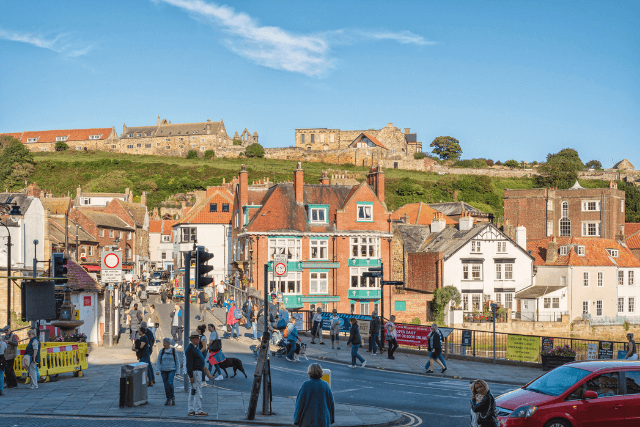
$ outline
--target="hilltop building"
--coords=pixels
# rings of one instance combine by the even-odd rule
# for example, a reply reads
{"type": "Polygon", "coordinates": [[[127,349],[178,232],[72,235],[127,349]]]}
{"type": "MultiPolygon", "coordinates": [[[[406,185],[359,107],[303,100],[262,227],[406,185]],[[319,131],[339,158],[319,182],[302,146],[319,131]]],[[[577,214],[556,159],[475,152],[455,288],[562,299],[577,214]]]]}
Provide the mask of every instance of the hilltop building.
{"type": "Polygon", "coordinates": [[[118,136],[114,127],[109,128],[74,129],[60,130],[28,131],[13,133],[5,133],[0,135],[8,135],[12,136],[24,144],[30,151],[35,152],[46,151],[50,152],[55,151],[55,146],[57,142],[63,142],[67,144],[70,150],[86,151],[89,150],[98,150],[107,151],[109,146],[114,148],[118,143],[118,136]]]}

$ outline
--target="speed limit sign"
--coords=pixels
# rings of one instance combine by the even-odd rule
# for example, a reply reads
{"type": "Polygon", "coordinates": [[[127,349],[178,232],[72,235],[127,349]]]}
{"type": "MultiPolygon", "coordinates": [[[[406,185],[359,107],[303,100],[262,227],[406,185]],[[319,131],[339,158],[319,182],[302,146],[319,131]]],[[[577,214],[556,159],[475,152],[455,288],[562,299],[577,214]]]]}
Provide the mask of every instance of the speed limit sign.
{"type": "Polygon", "coordinates": [[[288,265],[288,259],[287,255],[274,255],[274,263],[273,261],[275,275],[278,277],[287,277],[288,265]]]}

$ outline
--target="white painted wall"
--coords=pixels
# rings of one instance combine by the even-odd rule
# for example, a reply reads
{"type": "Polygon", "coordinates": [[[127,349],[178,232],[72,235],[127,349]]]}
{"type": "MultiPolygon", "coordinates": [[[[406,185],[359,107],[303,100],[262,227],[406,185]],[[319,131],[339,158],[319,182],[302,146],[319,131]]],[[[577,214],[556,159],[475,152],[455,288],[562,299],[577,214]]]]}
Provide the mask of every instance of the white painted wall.
{"type": "Polygon", "coordinates": [[[76,310],[79,310],[79,320],[83,320],[85,323],[78,328],[78,333],[83,333],[87,335],[87,341],[95,344],[99,344],[99,313],[98,292],[83,292],[81,293],[72,293],[71,300],[74,305],[76,310]],[[84,297],[91,297],[91,304],[88,306],[84,306],[84,297]]]}
{"type": "Polygon", "coordinates": [[[638,305],[640,302],[640,283],[639,285],[640,272],[640,268],[619,268],[616,273],[616,278],[617,298],[623,298],[624,298],[624,309],[622,313],[617,310],[617,299],[616,300],[616,311],[618,316],[632,317],[636,317],[640,316],[640,312],[638,305]],[[620,270],[624,273],[624,281],[622,285],[617,285],[617,275],[620,270]],[[629,312],[629,298],[634,298],[634,308],[633,312],[629,312]],[[633,284],[629,285],[629,272],[633,272],[633,284]]]}
{"type": "Polygon", "coordinates": [[[151,263],[156,263],[160,260],[159,247],[161,240],[161,233],[149,233],[149,255],[151,263]]]}
{"type": "MultiPolygon", "coordinates": [[[[23,217],[19,219],[17,227],[8,227],[12,238],[12,269],[32,269],[34,253],[39,261],[49,261],[44,259],[45,248],[44,245],[44,224],[45,214],[43,206],[39,198],[34,197],[27,211],[23,213],[23,217]],[[37,252],[34,252],[33,240],[38,240],[37,252]]],[[[0,234],[2,241],[0,252],[0,266],[5,267],[7,266],[6,229],[0,226],[0,234]]],[[[37,268],[44,270],[44,263],[40,263],[37,268]]]]}
{"type": "Polygon", "coordinates": [[[115,198],[120,200],[125,201],[125,197],[117,197],[109,196],[111,197],[89,196],[80,196],[78,199],[79,207],[100,206],[104,207],[109,203],[115,198]],[[89,199],[89,203],[84,202],[87,199],[89,199]]]}
{"type": "Polygon", "coordinates": [[[214,283],[217,283],[229,274],[229,258],[231,242],[231,231],[229,224],[180,224],[173,227],[175,232],[174,237],[173,253],[176,260],[175,266],[176,270],[181,263],[180,259],[183,259],[183,253],[193,249],[193,242],[184,243],[180,243],[181,232],[180,229],[186,227],[197,227],[197,246],[204,246],[206,250],[215,256],[207,263],[215,268],[208,275],[214,278],[214,283]]]}

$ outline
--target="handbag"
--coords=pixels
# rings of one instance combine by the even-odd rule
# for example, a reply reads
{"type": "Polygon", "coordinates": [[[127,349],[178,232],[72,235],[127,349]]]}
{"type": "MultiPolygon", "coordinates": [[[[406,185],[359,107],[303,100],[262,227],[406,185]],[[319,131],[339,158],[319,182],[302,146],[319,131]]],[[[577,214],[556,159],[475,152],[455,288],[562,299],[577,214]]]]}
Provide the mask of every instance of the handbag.
{"type": "Polygon", "coordinates": [[[242,317],[238,320],[238,324],[241,326],[242,326],[246,325],[247,321],[245,317],[244,316],[242,317]]]}
{"type": "Polygon", "coordinates": [[[232,329],[231,325],[227,325],[227,332],[230,333],[232,329]]]}
{"type": "Polygon", "coordinates": [[[213,340],[211,344],[209,345],[208,350],[211,352],[216,352],[221,351],[222,346],[221,344],[221,340],[219,339],[215,339],[217,340],[213,340]]]}
{"type": "Polygon", "coordinates": [[[22,365],[23,369],[28,370],[30,364],[31,358],[31,356],[29,355],[24,355],[22,361],[22,365]]]}

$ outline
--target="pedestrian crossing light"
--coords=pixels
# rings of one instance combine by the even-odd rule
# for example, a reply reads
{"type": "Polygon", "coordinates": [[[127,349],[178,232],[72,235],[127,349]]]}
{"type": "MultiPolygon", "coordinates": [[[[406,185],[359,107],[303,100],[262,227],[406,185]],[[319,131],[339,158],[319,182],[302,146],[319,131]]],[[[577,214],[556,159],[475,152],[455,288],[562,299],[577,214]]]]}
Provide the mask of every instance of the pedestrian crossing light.
{"type": "Polygon", "coordinates": [[[213,266],[210,266],[206,264],[214,255],[207,252],[203,246],[198,246],[196,252],[196,284],[195,282],[196,289],[201,289],[213,282],[213,278],[206,276],[209,272],[213,270],[213,266]]]}
{"type": "Polygon", "coordinates": [[[68,282],[67,274],[68,272],[67,265],[68,261],[65,257],[64,253],[54,253],[52,259],[52,268],[51,270],[53,274],[55,285],[62,285],[68,282]]]}

